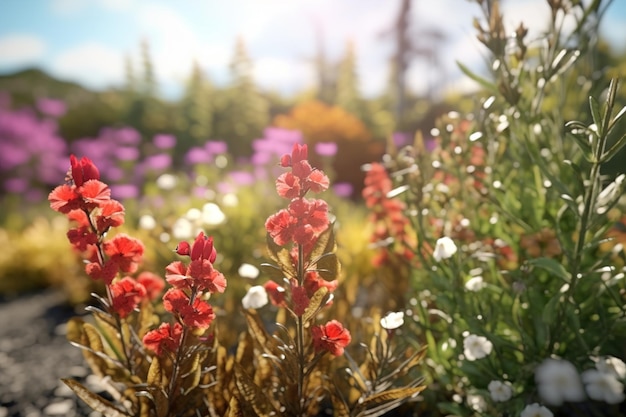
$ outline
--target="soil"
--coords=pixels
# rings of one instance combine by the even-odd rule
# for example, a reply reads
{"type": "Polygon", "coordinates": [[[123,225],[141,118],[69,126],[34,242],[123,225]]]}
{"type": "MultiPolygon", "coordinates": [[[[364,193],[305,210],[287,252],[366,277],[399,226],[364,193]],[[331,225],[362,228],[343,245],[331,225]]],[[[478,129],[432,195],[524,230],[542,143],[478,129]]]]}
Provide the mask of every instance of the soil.
{"type": "Polygon", "coordinates": [[[101,413],[93,413],[59,378],[72,378],[97,389],[97,382],[90,379],[80,350],[70,345],[65,336],[65,324],[69,318],[83,313],[83,307],[74,308],[64,304],[65,296],[61,293],[51,289],[14,298],[0,298],[0,417],[79,416],[99,417],[101,413]]]}

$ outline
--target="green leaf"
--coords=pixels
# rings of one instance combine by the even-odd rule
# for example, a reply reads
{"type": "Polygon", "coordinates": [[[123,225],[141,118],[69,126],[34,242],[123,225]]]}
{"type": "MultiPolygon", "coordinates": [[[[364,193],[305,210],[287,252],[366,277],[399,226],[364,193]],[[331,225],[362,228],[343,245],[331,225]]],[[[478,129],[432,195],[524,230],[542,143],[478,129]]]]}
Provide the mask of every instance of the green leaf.
{"type": "Polygon", "coordinates": [[[543,257],[529,260],[527,262],[529,265],[543,269],[547,271],[551,274],[556,276],[562,279],[566,282],[570,282],[570,275],[562,264],[554,259],[550,258],[543,257]]]}
{"type": "Polygon", "coordinates": [[[336,254],[332,253],[328,253],[323,256],[317,261],[316,269],[321,277],[327,281],[331,281],[337,279],[341,269],[341,265],[336,254]]]}
{"type": "Polygon", "coordinates": [[[549,326],[553,325],[556,320],[557,315],[562,296],[562,294],[558,294],[553,296],[550,300],[545,306],[542,312],[542,320],[545,324],[549,326]]]}
{"type": "Polygon", "coordinates": [[[61,379],[76,395],[95,411],[99,412],[108,417],[131,417],[131,416],[118,408],[112,403],[100,396],[90,391],[77,381],[69,379],[61,379]]]}
{"type": "Polygon", "coordinates": [[[591,114],[593,121],[597,128],[598,133],[600,133],[601,132],[603,120],[600,113],[600,108],[599,104],[595,98],[591,96],[589,98],[589,103],[591,114]]]}
{"type": "Polygon", "coordinates": [[[456,60],[456,63],[463,73],[470,78],[475,81],[484,88],[494,93],[498,93],[498,90],[494,84],[472,72],[470,69],[460,62],[456,60]]]}

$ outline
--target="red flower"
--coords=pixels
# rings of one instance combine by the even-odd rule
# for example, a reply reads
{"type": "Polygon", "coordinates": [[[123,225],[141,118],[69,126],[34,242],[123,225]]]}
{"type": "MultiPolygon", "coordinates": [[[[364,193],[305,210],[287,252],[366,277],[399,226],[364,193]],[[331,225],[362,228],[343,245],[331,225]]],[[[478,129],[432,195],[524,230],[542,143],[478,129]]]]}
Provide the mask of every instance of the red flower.
{"type": "Polygon", "coordinates": [[[141,260],[144,252],[144,246],[140,241],[125,234],[120,234],[115,236],[112,240],[108,241],[103,244],[104,253],[109,257],[109,261],[118,267],[120,271],[128,273],[135,273],[141,260]]]}
{"type": "Polygon", "coordinates": [[[164,351],[173,352],[177,350],[180,343],[182,332],[182,325],[176,322],[173,327],[168,323],[162,323],[158,328],[147,333],[143,338],[144,347],[153,351],[160,356],[164,351]]]}
{"type": "Polygon", "coordinates": [[[81,226],[79,227],[70,229],[67,233],[68,239],[74,248],[82,252],[86,251],[89,247],[89,245],[96,245],[98,241],[98,236],[92,232],[91,228],[87,226],[81,226]]]}
{"type": "Polygon", "coordinates": [[[86,273],[93,279],[99,279],[104,280],[105,284],[109,285],[115,277],[119,271],[118,267],[115,263],[108,261],[102,265],[96,260],[89,263],[85,266],[86,273]]]}
{"type": "Polygon", "coordinates": [[[271,303],[276,306],[281,307],[286,307],[285,298],[285,289],[277,284],[276,282],[272,281],[267,281],[264,285],[264,287],[269,296],[271,303]]]}
{"type": "Polygon", "coordinates": [[[76,192],[82,197],[83,203],[81,206],[87,209],[92,209],[103,205],[110,200],[111,190],[107,185],[97,180],[88,180],[81,186],[76,189],[76,192]]]}
{"type": "Polygon", "coordinates": [[[276,189],[278,193],[281,197],[290,199],[300,197],[301,189],[300,183],[300,179],[291,172],[286,172],[279,176],[276,182],[276,189]]]}
{"type": "Polygon", "coordinates": [[[89,158],[83,156],[80,161],[73,155],[70,156],[71,174],[72,179],[75,185],[78,187],[82,186],[86,181],[93,180],[99,180],[100,176],[99,172],[97,168],[89,158]]]}
{"type": "Polygon", "coordinates": [[[311,329],[313,341],[313,345],[316,352],[323,351],[327,351],[336,356],[342,355],[346,346],[350,343],[351,339],[350,332],[344,328],[342,324],[335,320],[332,320],[324,325],[315,326],[311,329]]]}
{"type": "Polygon", "coordinates": [[[305,275],[303,285],[306,290],[307,294],[309,298],[313,296],[321,287],[326,287],[331,294],[337,287],[338,285],[338,280],[327,281],[320,276],[318,272],[314,271],[307,271],[305,275]]]}
{"type": "Polygon", "coordinates": [[[189,266],[187,273],[191,278],[196,289],[200,291],[208,291],[211,293],[217,293],[215,292],[223,293],[227,285],[226,279],[220,271],[215,270],[211,262],[206,259],[198,259],[192,261],[189,266]]]}
{"type": "Polygon", "coordinates": [[[213,244],[213,238],[205,235],[204,232],[201,231],[197,236],[191,248],[190,255],[192,261],[194,260],[205,259],[212,263],[215,261],[217,254],[213,244]]]}
{"type": "Polygon", "coordinates": [[[302,316],[309,305],[310,304],[310,300],[308,296],[305,288],[300,286],[294,285],[291,289],[291,294],[293,305],[293,309],[294,313],[298,316],[302,316]]]}
{"type": "Polygon", "coordinates": [[[182,321],[186,326],[202,329],[207,329],[215,318],[212,308],[207,302],[198,298],[194,299],[193,304],[190,304],[190,299],[182,290],[174,289],[169,289],[163,297],[163,305],[166,310],[179,316],[182,321]]]}
{"type": "Polygon", "coordinates": [[[166,268],[166,272],[165,276],[168,283],[176,288],[183,289],[191,289],[192,285],[191,277],[187,275],[187,268],[181,261],[176,261],[169,264],[166,268]]]}
{"type": "Polygon", "coordinates": [[[48,199],[53,210],[66,214],[73,210],[79,209],[81,208],[82,200],[74,187],[64,184],[65,185],[58,186],[49,194],[48,199]]]}
{"type": "Polygon", "coordinates": [[[151,300],[155,300],[161,293],[165,287],[165,283],[163,279],[159,276],[151,272],[145,271],[140,273],[137,279],[137,281],[145,287],[147,293],[147,297],[151,300]]]}
{"type": "Polygon", "coordinates": [[[110,286],[112,298],[112,308],[122,318],[124,318],[130,314],[146,295],[146,290],[144,286],[130,277],[126,276],[121,280],[114,283],[110,286]]]}
{"type": "Polygon", "coordinates": [[[306,144],[303,145],[295,144],[294,145],[291,155],[286,154],[281,157],[280,165],[283,167],[290,167],[299,162],[308,159],[308,149],[306,144]]]}
{"type": "Polygon", "coordinates": [[[124,216],[125,214],[123,205],[119,202],[115,200],[107,200],[100,207],[101,209],[96,218],[96,226],[99,233],[103,233],[112,227],[118,227],[124,223],[124,216]]]}
{"type": "Polygon", "coordinates": [[[329,224],[328,215],[328,207],[326,202],[322,200],[309,200],[302,198],[298,198],[291,201],[288,207],[269,217],[266,222],[266,229],[277,245],[284,245],[291,241],[300,244],[306,244],[326,230],[329,224]]]}

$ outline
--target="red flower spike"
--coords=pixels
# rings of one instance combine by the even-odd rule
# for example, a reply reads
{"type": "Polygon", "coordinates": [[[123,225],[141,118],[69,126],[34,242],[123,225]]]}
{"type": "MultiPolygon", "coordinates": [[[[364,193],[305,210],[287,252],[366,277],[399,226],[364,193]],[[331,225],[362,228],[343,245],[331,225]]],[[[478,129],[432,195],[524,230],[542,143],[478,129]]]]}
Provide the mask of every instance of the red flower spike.
{"type": "Polygon", "coordinates": [[[308,158],[308,148],[306,144],[302,145],[295,143],[292,151],[291,160],[292,166],[302,161],[306,161],[308,158]]]}
{"type": "Polygon", "coordinates": [[[96,245],[98,241],[98,236],[92,232],[90,227],[86,226],[81,226],[79,227],[70,229],[67,233],[68,239],[74,248],[79,251],[82,252],[86,251],[90,245],[96,245]]]}
{"type": "Polygon", "coordinates": [[[191,279],[193,287],[200,291],[207,291],[211,293],[215,293],[217,292],[222,293],[225,291],[227,284],[225,277],[218,271],[214,269],[212,263],[206,259],[199,259],[191,262],[187,270],[187,274],[191,279]]]}
{"type": "Polygon", "coordinates": [[[164,294],[163,299],[163,305],[166,310],[171,313],[177,313],[184,309],[185,307],[189,305],[189,298],[185,292],[179,289],[171,288],[164,294]]]}
{"type": "Polygon", "coordinates": [[[175,352],[178,348],[181,340],[182,332],[182,325],[176,322],[173,327],[168,323],[162,323],[159,328],[146,333],[142,340],[146,348],[152,350],[159,356],[165,351],[168,352],[175,352]]]}
{"type": "Polygon", "coordinates": [[[313,297],[313,296],[320,288],[325,287],[327,288],[329,293],[332,293],[338,286],[338,280],[327,281],[320,276],[318,272],[314,271],[307,271],[305,275],[303,285],[306,290],[306,293],[309,298],[313,297]]]}
{"type": "Polygon", "coordinates": [[[97,168],[89,158],[83,156],[79,162],[75,155],[70,156],[71,173],[72,179],[75,185],[78,187],[82,186],[86,181],[93,180],[100,180],[100,175],[99,171],[97,168]]]}
{"type": "Polygon", "coordinates": [[[343,327],[341,323],[335,320],[332,320],[324,325],[315,326],[311,328],[313,345],[316,352],[326,351],[335,356],[339,356],[343,354],[345,347],[351,342],[351,336],[349,331],[343,327]]]}
{"type": "Polygon", "coordinates": [[[130,277],[128,276],[110,285],[112,300],[112,308],[122,319],[128,316],[146,296],[146,290],[144,286],[130,277]]]}
{"type": "Polygon", "coordinates": [[[276,182],[276,189],[279,195],[284,198],[291,199],[299,197],[301,192],[301,187],[299,178],[294,175],[290,172],[286,172],[279,176],[276,182]]]}
{"type": "Polygon", "coordinates": [[[189,304],[190,300],[186,294],[181,290],[175,289],[169,289],[163,297],[163,305],[166,310],[179,316],[182,321],[186,326],[201,329],[207,329],[215,318],[212,308],[207,302],[198,298],[194,299],[193,305],[189,304]]]}
{"type": "Polygon", "coordinates": [[[305,288],[300,286],[293,286],[291,290],[292,292],[291,296],[292,296],[293,307],[294,313],[298,316],[302,316],[310,303],[310,299],[307,295],[305,288]]]}
{"type": "Polygon", "coordinates": [[[112,281],[119,272],[119,268],[114,262],[108,261],[102,265],[97,261],[88,263],[85,267],[85,272],[93,279],[99,279],[103,281],[106,285],[110,285],[112,281]]]}

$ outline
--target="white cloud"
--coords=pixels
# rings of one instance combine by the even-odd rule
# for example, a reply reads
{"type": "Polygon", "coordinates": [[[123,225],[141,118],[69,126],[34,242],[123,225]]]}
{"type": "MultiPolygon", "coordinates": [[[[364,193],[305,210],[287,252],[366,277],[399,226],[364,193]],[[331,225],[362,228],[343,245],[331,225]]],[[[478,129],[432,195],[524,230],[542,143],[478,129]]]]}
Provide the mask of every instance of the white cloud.
{"type": "Polygon", "coordinates": [[[91,42],[93,43],[84,43],[71,49],[67,50],[56,57],[51,65],[51,70],[58,76],[67,79],[73,79],[90,87],[97,88],[101,88],[113,85],[118,85],[122,83],[124,78],[124,70],[123,55],[117,50],[104,45],[91,42]]]}
{"type": "Polygon", "coordinates": [[[182,82],[190,75],[193,60],[197,61],[203,69],[213,69],[222,70],[227,66],[234,43],[234,38],[229,45],[219,44],[209,44],[201,42],[189,23],[175,10],[165,6],[152,4],[142,7],[139,11],[138,25],[143,36],[148,42],[151,56],[159,82],[169,82],[173,81],[182,82]]]}
{"type": "Polygon", "coordinates": [[[83,0],[52,0],[51,4],[51,8],[54,13],[65,16],[73,15],[83,10],[83,9],[87,4],[87,2],[83,0]]]}
{"type": "Polygon", "coordinates": [[[33,35],[25,34],[13,34],[0,38],[0,66],[17,66],[30,64],[41,58],[45,51],[46,45],[43,39],[33,35]]]}
{"type": "Polygon", "coordinates": [[[121,11],[126,10],[130,8],[133,2],[132,0],[99,0],[100,5],[104,8],[111,10],[117,11],[121,11]]]}

